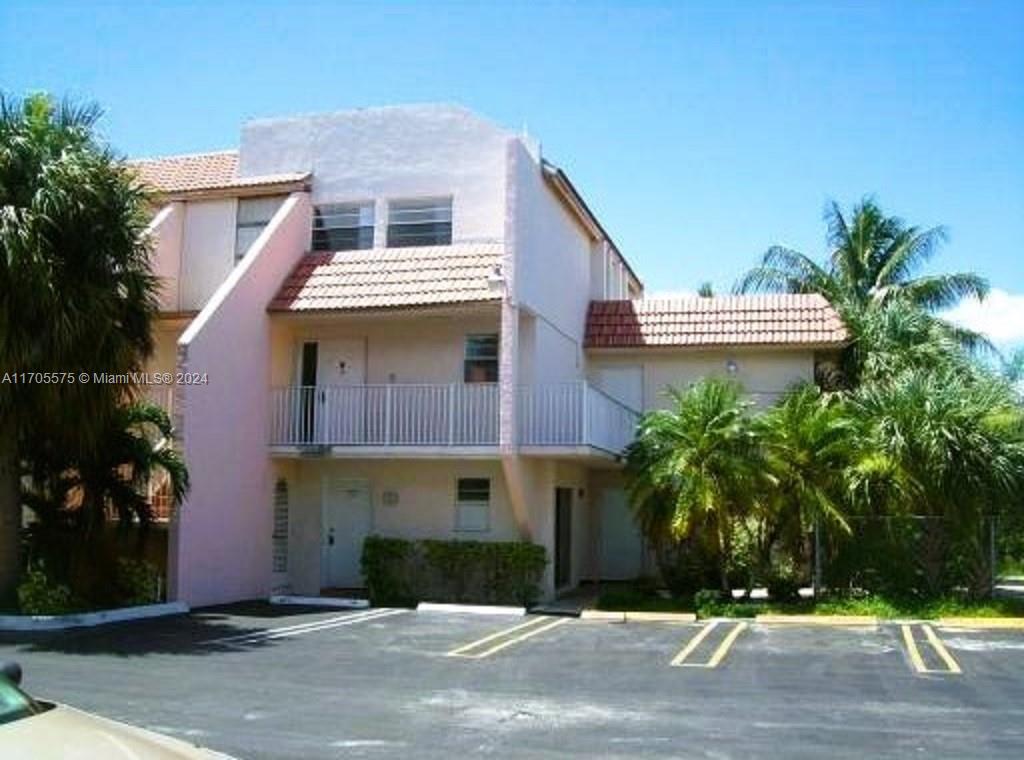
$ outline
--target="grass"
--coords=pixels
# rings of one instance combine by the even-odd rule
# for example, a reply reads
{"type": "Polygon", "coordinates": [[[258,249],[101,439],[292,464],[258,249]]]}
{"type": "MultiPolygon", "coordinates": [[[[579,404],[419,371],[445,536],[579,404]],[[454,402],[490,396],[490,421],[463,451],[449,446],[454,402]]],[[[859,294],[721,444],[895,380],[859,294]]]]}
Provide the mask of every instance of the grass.
{"type": "Polygon", "coordinates": [[[609,587],[599,595],[596,609],[610,611],[671,612],[693,612],[692,600],[665,598],[659,595],[653,586],[648,586],[640,584],[625,584],[609,587]]]}

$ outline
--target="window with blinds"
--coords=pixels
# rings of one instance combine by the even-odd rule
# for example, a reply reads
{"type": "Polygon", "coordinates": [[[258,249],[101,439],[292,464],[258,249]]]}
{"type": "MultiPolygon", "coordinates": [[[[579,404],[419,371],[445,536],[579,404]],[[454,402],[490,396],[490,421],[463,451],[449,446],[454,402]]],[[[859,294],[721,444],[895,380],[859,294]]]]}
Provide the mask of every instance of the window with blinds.
{"type": "Polygon", "coordinates": [[[387,245],[391,247],[450,245],[452,241],[452,198],[430,198],[424,199],[393,201],[389,202],[388,211],[387,245]]]}
{"type": "Polygon", "coordinates": [[[265,228],[285,200],[285,196],[271,196],[273,197],[243,198],[238,200],[236,216],[236,236],[234,257],[236,262],[243,257],[265,228]]]}
{"type": "Polygon", "coordinates": [[[328,204],[315,207],[314,214],[311,247],[313,251],[335,251],[365,249],[372,248],[374,243],[374,206],[372,202],[350,203],[328,204]]]}

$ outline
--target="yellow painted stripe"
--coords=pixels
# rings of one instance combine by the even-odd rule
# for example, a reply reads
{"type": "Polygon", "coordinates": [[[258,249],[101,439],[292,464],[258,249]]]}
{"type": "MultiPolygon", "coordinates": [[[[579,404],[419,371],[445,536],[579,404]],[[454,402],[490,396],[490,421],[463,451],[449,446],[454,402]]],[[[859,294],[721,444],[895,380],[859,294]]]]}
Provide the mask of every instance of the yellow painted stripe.
{"type": "Polygon", "coordinates": [[[480,659],[487,657],[508,647],[521,642],[559,626],[569,622],[569,618],[563,616],[546,625],[532,629],[509,640],[496,645],[482,652],[464,656],[480,659]]]}
{"type": "Polygon", "coordinates": [[[686,659],[700,644],[711,632],[718,624],[718,621],[714,621],[705,625],[698,633],[694,635],[681,651],[671,660],[670,665],[674,667],[683,666],[686,659]]]}
{"type": "Polygon", "coordinates": [[[922,627],[928,639],[932,646],[946,665],[950,673],[957,674],[963,673],[960,666],[934,631],[930,625],[924,624],[922,627]]]}
{"type": "Polygon", "coordinates": [[[905,624],[901,626],[905,644],[915,670],[920,673],[924,673],[928,671],[915,642],[910,625],[905,624]]]}
{"type": "Polygon", "coordinates": [[[742,632],[746,629],[748,624],[745,621],[737,624],[719,646],[716,650],[707,664],[707,667],[714,668],[718,666],[725,657],[730,648],[742,632]]]}
{"type": "Polygon", "coordinates": [[[448,656],[457,656],[496,639],[516,633],[518,631],[544,623],[548,618],[544,617],[540,617],[533,620],[505,629],[503,629],[484,637],[459,647],[447,653],[448,656]]]}

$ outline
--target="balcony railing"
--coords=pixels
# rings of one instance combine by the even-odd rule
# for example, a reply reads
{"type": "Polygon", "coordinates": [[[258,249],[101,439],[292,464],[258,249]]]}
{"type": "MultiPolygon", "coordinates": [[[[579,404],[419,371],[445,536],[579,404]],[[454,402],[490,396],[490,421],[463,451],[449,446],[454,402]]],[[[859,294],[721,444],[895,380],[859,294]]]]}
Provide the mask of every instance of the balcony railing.
{"type": "Polygon", "coordinates": [[[277,388],[272,393],[271,426],[271,445],[384,446],[492,446],[498,444],[498,385],[491,383],[471,384],[453,383],[449,384],[397,384],[277,388]]]}
{"type": "Polygon", "coordinates": [[[519,444],[527,446],[567,446],[588,445],[617,455],[632,441],[640,414],[588,382],[576,382],[567,384],[523,386],[519,391],[519,444]]]}
{"type": "MultiPolygon", "coordinates": [[[[276,388],[271,392],[271,446],[372,446],[383,447],[496,446],[499,442],[499,385],[490,383],[472,384],[455,383],[449,384],[397,384],[276,388]]],[[[518,443],[525,446],[546,447],[587,445],[617,454],[632,440],[639,414],[590,384],[579,382],[570,384],[525,386],[518,390],[519,417],[518,443]]]]}

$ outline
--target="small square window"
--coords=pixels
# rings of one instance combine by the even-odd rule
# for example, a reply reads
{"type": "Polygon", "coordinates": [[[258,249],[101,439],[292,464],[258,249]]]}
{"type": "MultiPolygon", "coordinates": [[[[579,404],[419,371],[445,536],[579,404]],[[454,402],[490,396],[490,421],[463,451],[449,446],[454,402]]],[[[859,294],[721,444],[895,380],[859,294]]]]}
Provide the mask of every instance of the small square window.
{"type": "Polygon", "coordinates": [[[242,258],[266,227],[285,200],[283,196],[248,198],[239,199],[236,212],[236,227],[235,258],[236,262],[242,258]]]}
{"type": "Polygon", "coordinates": [[[489,530],[490,524],[490,478],[459,478],[457,482],[455,530],[469,532],[485,532],[489,530]]]}
{"type": "Polygon", "coordinates": [[[466,335],[464,359],[464,382],[469,383],[498,382],[499,339],[497,334],[466,335]]]}
{"type": "Polygon", "coordinates": [[[390,201],[388,211],[387,246],[392,247],[450,245],[452,241],[452,198],[431,198],[401,201],[390,201]]]}
{"type": "Polygon", "coordinates": [[[312,251],[332,251],[368,249],[373,247],[374,227],[374,208],[372,203],[344,203],[317,206],[314,210],[312,241],[312,251]]]}

